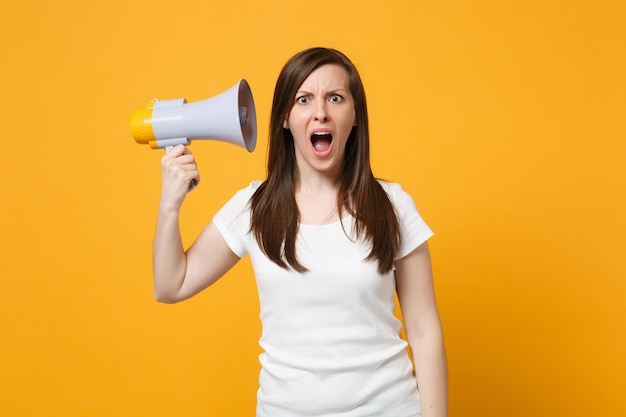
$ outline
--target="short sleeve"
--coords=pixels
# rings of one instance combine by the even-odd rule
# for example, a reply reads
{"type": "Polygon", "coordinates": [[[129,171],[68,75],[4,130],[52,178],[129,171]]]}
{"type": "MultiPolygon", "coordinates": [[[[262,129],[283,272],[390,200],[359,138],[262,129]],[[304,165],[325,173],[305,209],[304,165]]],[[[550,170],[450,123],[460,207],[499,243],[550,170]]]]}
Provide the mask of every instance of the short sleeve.
{"type": "Polygon", "coordinates": [[[238,191],[215,215],[212,220],[230,248],[235,254],[241,258],[248,254],[247,243],[249,239],[250,221],[250,210],[249,203],[250,199],[262,181],[254,181],[246,188],[238,191]]]}
{"type": "Polygon", "coordinates": [[[400,226],[401,236],[401,247],[396,255],[396,259],[401,259],[410,253],[435,234],[421,217],[412,197],[398,184],[390,183],[384,183],[387,191],[395,207],[400,226]]]}

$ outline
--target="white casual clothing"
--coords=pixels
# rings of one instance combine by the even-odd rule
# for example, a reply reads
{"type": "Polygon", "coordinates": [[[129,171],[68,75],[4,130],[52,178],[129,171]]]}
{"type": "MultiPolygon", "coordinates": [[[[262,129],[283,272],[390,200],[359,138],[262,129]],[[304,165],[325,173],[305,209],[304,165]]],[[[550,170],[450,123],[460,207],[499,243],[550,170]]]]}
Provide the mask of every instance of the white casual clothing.
{"type": "MultiPolygon", "coordinates": [[[[298,260],[310,271],[301,273],[279,267],[264,255],[250,229],[249,200],[261,182],[257,181],[237,193],[215,216],[213,221],[234,253],[240,257],[250,255],[257,281],[262,329],[260,344],[264,351],[259,358],[262,366],[258,394],[257,417],[302,417],[307,416],[360,417],[373,416],[416,417],[421,415],[418,392],[411,362],[406,350],[407,344],[399,335],[401,324],[394,314],[395,279],[393,271],[380,276],[376,261],[364,261],[372,247],[361,238],[355,239],[353,232],[354,217],[349,216],[333,224],[318,226],[299,224],[296,246],[298,260]]],[[[397,210],[403,243],[395,259],[403,258],[433,235],[420,216],[410,196],[397,184],[380,181],[397,210]]]]}

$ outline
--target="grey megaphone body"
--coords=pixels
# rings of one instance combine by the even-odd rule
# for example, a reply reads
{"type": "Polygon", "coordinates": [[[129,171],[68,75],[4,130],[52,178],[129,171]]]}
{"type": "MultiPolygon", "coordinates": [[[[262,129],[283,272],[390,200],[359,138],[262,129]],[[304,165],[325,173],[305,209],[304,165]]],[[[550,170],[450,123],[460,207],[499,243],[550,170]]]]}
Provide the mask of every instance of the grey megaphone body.
{"type": "Polygon", "coordinates": [[[148,144],[153,148],[165,148],[166,151],[179,144],[188,145],[192,139],[203,139],[224,141],[244,148],[251,152],[255,149],[257,133],[256,113],[252,94],[249,85],[245,79],[241,79],[238,83],[226,91],[216,96],[201,101],[189,103],[184,98],[172,100],[152,100],[146,108],[137,110],[132,113],[130,119],[130,126],[132,134],[137,143],[148,144]]]}

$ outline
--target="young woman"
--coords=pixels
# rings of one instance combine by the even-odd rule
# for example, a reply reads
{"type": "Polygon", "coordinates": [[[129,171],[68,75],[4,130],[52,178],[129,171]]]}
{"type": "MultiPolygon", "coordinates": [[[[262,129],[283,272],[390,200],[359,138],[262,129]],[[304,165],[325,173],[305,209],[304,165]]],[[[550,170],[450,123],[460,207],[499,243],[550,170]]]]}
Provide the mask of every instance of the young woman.
{"type": "Polygon", "coordinates": [[[339,51],[313,47],[297,54],[284,65],[276,85],[271,116],[267,179],[253,182],[227,202],[186,252],[181,243],[178,218],[190,182],[200,180],[192,154],[181,144],[162,158],[163,183],[154,246],[155,299],[170,303],[185,300],[213,284],[246,254],[251,258],[259,293],[263,331],[260,343],[263,349],[256,417],[334,416],[339,417],[383,416],[400,417],[447,416],[447,374],[442,331],[436,305],[427,239],[433,234],[419,214],[410,196],[397,184],[375,179],[370,168],[368,118],[363,84],[353,63],[339,51]],[[401,323],[394,315],[394,294],[397,292],[413,363],[400,336],[401,323]]]}

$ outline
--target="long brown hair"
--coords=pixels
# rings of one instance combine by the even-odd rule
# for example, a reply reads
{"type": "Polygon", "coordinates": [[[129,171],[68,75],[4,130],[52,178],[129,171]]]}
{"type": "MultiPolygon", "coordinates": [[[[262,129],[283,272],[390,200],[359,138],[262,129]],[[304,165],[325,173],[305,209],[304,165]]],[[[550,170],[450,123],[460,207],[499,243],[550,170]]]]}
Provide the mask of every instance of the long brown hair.
{"type": "Polygon", "coordinates": [[[298,260],[295,246],[299,222],[299,212],[295,197],[295,187],[297,179],[297,167],[293,139],[290,130],[284,129],[283,124],[294,104],[296,91],[312,72],[323,65],[332,64],[341,66],[348,72],[350,92],[354,100],[356,123],[349,136],[346,146],[337,201],[338,213],[346,206],[355,218],[355,233],[360,236],[364,233],[367,241],[371,243],[372,249],[366,260],[377,259],[379,272],[386,273],[392,269],[395,255],[400,245],[400,234],[398,220],[393,206],[385,191],[374,177],[370,166],[368,117],[364,88],[356,67],[344,54],[334,49],[322,48],[310,48],[295,55],[286,63],[279,75],[274,93],[270,124],[267,170],[267,177],[251,198],[251,229],[262,251],[277,265],[303,272],[308,271],[298,260]]]}

